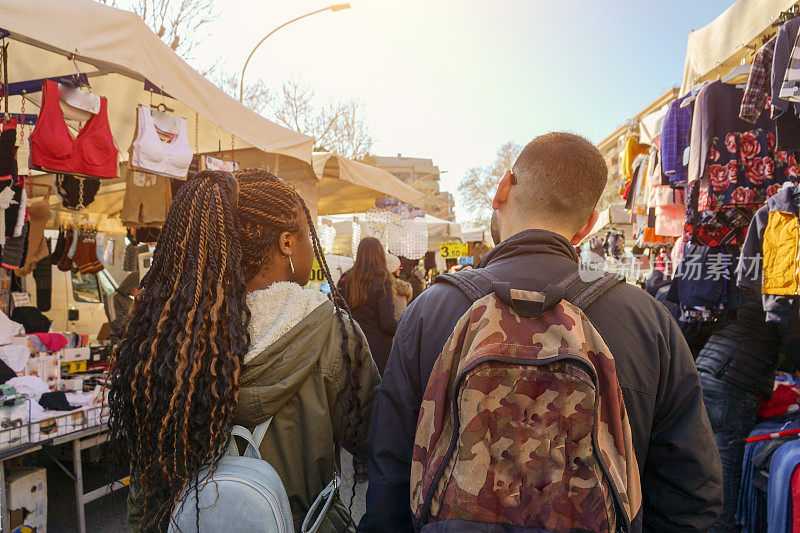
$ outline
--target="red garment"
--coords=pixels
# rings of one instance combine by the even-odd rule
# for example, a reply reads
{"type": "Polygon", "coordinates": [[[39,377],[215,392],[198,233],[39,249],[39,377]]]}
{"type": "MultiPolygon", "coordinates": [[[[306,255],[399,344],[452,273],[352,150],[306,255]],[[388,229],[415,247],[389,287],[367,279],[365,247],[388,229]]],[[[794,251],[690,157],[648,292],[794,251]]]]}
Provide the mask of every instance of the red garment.
{"type": "Polygon", "coordinates": [[[791,478],[792,512],[792,533],[800,533],[800,466],[795,468],[795,469],[791,478]]]}
{"type": "Polygon", "coordinates": [[[770,418],[780,416],[786,413],[790,405],[797,404],[800,397],[800,392],[797,387],[783,384],[776,387],[769,402],[762,401],[758,413],[759,418],[770,418]]]}
{"type": "Polygon", "coordinates": [[[30,159],[32,167],[39,169],[96,178],[116,178],[118,167],[118,152],[113,139],[107,116],[107,100],[102,97],[100,111],[89,119],[74,139],[66,124],[59,102],[59,94],[58,83],[47,79],[43,83],[43,97],[41,110],[35,127],[30,136],[30,159]]]}
{"type": "Polygon", "coordinates": [[[627,200],[629,195],[631,191],[631,186],[634,180],[633,181],[633,177],[625,186],[622,196],[622,199],[627,200]]]}
{"type": "Polygon", "coordinates": [[[60,350],[65,347],[68,343],[66,338],[62,335],[57,333],[35,333],[31,334],[34,335],[40,339],[45,345],[49,352],[55,352],[60,350]]]}

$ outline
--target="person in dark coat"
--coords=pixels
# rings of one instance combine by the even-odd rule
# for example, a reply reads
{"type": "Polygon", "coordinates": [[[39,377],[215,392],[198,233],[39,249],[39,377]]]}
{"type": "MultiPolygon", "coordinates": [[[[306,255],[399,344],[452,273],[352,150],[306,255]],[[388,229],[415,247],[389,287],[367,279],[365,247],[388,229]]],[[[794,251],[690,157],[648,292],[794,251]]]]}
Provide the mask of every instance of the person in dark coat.
{"type": "Polygon", "coordinates": [[[395,316],[394,291],[394,278],[388,269],[386,253],[380,241],[373,237],[368,237],[360,241],[354,265],[340,280],[338,287],[345,298],[355,319],[367,338],[372,355],[380,373],[383,373],[392,345],[398,322],[395,316]]]}
{"type": "MultiPolygon", "coordinates": [[[[643,502],[639,514],[632,518],[631,531],[707,531],[723,511],[722,465],[704,404],[699,374],[681,330],[666,308],[644,291],[626,283],[619,283],[589,306],[585,312],[612,352],[631,428],[633,445],[641,481],[643,502]]],[[[592,228],[599,216],[595,207],[607,183],[607,167],[599,151],[587,140],[569,133],[551,133],[537,138],[525,147],[513,167],[501,179],[493,204],[493,240],[499,243],[477,265],[519,290],[540,291],[579,266],[574,247],[592,228]]],[[[471,307],[471,300],[451,283],[435,283],[407,308],[401,320],[377,398],[370,439],[369,482],[365,515],[358,527],[363,532],[411,532],[421,527],[412,514],[409,495],[412,453],[422,398],[433,367],[460,317],[471,307]]]]}
{"type": "Polygon", "coordinates": [[[413,260],[400,256],[401,264],[400,279],[410,284],[413,292],[412,297],[412,301],[418,297],[422,293],[425,288],[422,279],[424,276],[424,271],[419,266],[419,260],[413,260]]]}

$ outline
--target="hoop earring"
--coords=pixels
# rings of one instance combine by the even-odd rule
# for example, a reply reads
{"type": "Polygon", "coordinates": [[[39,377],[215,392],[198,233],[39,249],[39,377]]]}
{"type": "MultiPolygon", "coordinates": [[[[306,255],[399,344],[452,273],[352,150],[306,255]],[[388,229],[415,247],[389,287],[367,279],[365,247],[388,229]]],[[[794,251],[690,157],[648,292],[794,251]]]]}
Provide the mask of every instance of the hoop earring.
{"type": "Polygon", "coordinates": [[[295,272],[295,269],[293,264],[291,255],[288,256],[291,270],[292,274],[296,273],[295,272]]]}

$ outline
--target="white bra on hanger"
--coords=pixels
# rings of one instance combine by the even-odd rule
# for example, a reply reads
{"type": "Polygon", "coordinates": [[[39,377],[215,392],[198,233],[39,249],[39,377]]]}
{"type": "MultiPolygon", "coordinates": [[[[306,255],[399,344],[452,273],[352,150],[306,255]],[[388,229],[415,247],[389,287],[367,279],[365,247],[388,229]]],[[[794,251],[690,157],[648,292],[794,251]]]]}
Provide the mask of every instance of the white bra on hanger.
{"type": "Polygon", "coordinates": [[[159,135],[152,109],[146,106],[139,105],[137,111],[138,131],[132,147],[131,166],[145,172],[162,176],[179,179],[186,179],[193,155],[189,142],[187,132],[187,120],[181,117],[169,115],[159,116],[158,123],[163,126],[162,130],[175,135],[170,142],[163,142],[159,135]]]}

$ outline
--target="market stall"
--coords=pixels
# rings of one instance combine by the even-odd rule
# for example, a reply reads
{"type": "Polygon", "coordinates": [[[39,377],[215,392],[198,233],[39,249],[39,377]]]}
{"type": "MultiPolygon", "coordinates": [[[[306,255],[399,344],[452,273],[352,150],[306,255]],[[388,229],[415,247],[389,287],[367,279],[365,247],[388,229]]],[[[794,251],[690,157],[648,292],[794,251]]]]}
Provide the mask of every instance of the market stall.
{"type": "Polygon", "coordinates": [[[619,247],[602,238],[602,231],[618,216],[632,222],[632,258],[648,257],[648,290],[671,310],[692,350],[704,390],[718,390],[704,396],[717,441],[729,443],[719,449],[723,465],[743,464],[744,474],[724,468],[725,503],[718,528],[740,528],[749,531],[787,531],[799,527],[790,510],[800,497],[800,465],[796,441],[775,439],[770,433],[800,427],[800,385],[790,372],[799,356],[797,344],[790,341],[800,328],[800,270],[798,205],[800,201],[800,70],[796,59],[800,56],[800,2],[783,0],[739,0],[711,23],[689,34],[681,92],[663,110],[625,123],[616,157],[623,177],[619,192],[623,200],[598,222],[594,234],[582,243],[582,261],[591,264],[594,256],[606,257],[619,247]],[[714,409],[730,413],[741,394],[753,400],[750,407],[737,413],[736,420],[715,418],[714,409]],[[774,372],[783,363],[787,374],[774,372]]]}
{"type": "Polygon", "coordinates": [[[409,205],[420,206],[424,200],[425,194],[409,186],[385,170],[361,162],[350,160],[330,152],[318,152],[313,154],[313,167],[318,180],[319,215],[333,215],[363,211],[373,207],[376,200],[386,197],[393,197],[409,205]]]}
{"type": "MultiPolygon", "coordinates": [[[[51,0],[9,0],[0,5],[0,27],[7,32],[10,43],[8,54],[8,80],[14,95],[27,88],[27,113],[37,113],[41,103],[41,93],[33,79],[82,77],[91,85],[91,93],[107,97],[109,123],[122,159],[133,138],[137,120],[136,105],[165,104],[176,115],[187,118],[187,131],[193,154],[215,153],[220,149],[254,147],[264,152],[291,158],[310,164],[313,139],[273,123],[242,105],[198,73],[164,44],[136,14],[89,0],[74,0],[68,3],[51,0]]],[[[19,155],[21,173],[26,171],[27,147],[21,145],[19,155]]],[[[9,98],[10,112],[20,112],[22,97],[9,98]]]]}
{"type": "Polygon", "coordinates": [[[46,505],[47,501],[46,474],[43,468],[10,468],[8,483],[4,483],[6,461],[39,451],[45,453],[72,478],[75,487],[79,530],[85,532],[84,505],[126,485],[127,479],[84,493],[82,474],[82,451],[106,442],[106,426],[109,412],[105,400],[104,379],[107,351],[102,345],[90,342],[88,335],[48,332],[50,322],[24,306],[12,314],[19,323],[0,315],[0,372],[2,379],[0,386],[0,484],[9,490],[0,501],[0,513],[3,531],[10,531],[23,523],[39,530],[45,530],[47,523],[46,505]],[[72,465],[69,469],[55,456],[55,447],[67,443],[72,449],[72,465]]]}
{"type": "Polygon", "coordinates": [[[130,301],[130,293],[147,267],[144,263],[164,221],[173,195],[192,174],[203,169],[235,170],[239,154],[264,160],[287,175],[316,183],[311,156],[313,139],[272,123],[243,106],[192,69],[147,28],[137,15],[88,0],[67,2],[11,0],[0,5],[0,70],[2,129],[0,136],[0,319],[24,322],[24,331],[0,340],[0,360],[6,373],[0,385],[0,477],[2,532],[23,522],[45,530],[47,513],[27,499],[23,517],[20,498],[32,485],[38,498],[48,498],[38,472],[10,472],[7,488],[3,486],[4,461],[38,451],[46,452],[75,481],[78,529],[85,532],[83,505],[125,485],[126,481],[86,492],[83,487],[81,451],[105,442],[108,411],[103,386],[116,303],[130,301]],[[72,446],[72,465],[67,467],[53,451],[62,443],[72,446]],[[108,267],[126,278],[120,286],[102,270],[108,267]]]}
{"type": "MultiPolygon", "coordinates": [[[[335,253],[343,255],[354,255],[354,248],[360,239],[367,236],[375,236],[376,231],[370,228],[370,222],[368,213],[350,213],[324,216],[320,216],[320,223],[335,228],[335,242],[334,249],[335,253]]],[[[438,252],[440,243],[450,240],[462,240],[462,233],[460,224],[441,219],[427,214],[422,217],[416,217],[418,224],[424,228],[425,233],[426,251],[433,252],[438,252]]],[[[391,246],[388,251],[392,252],[391,246]]]]}
{"type": "MultiPolygon", "coordinates": [[[[17,159],[20,175],[28,175],[28,195],[38,199],[46,188],[35,185],[55,183],[54,170],[75,170],[67,168],[51,169],[34,158],[34,169],[27,169],[30,157],[28,141],[42,109],[46,78],[59,83],[61,115],[55,119],[65,122],[67,133],[72,136],[97,121],[106,122],[116,155],[117,170],[103,173],[84,172],[79,179],[97,190],[83,202],[85,218],[103,231],[121,233],[138,222],[152,226],[151,221],[117,220],[125,205],[125,195],[130,190],[128,174],[138,155],[131,147],[144,118],[151,118],[158,131],[165,129],[176,139],[185,170],[180,168],[161,172],[170,180],[185,179],[190,166],[184,154],[206,155],[217,154],[224,148],[230,159],[235,159],[236,150],[255,150],[283,167],[284,171],[312,177],[311,158],[312,139],[271,122],[240,104],[189,66],[152,33],[137,15],[88,0],[79,0],[67,4],[45,0],[32,2],[4,2],[0,9],[0,34],[7,45],[7,98],[2,102],[5,110],[22,123],[18,126],[19,151],[17,159]],[[35,13],[48,13],[48,17],[37,17],[35,13]],[[64,95],[71,88],[80,89],[64,95]]],[[[51,195],[52,225],[72,218],[62,205],[58,195],[51,195]]]]}

